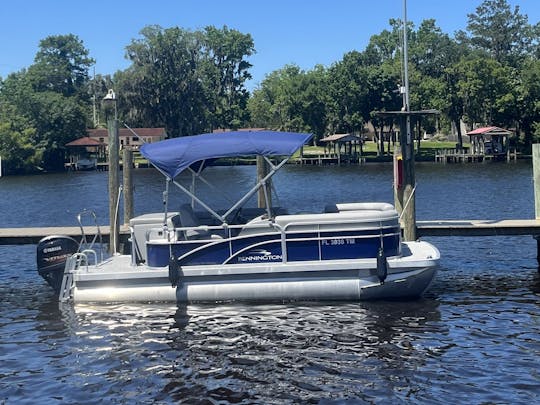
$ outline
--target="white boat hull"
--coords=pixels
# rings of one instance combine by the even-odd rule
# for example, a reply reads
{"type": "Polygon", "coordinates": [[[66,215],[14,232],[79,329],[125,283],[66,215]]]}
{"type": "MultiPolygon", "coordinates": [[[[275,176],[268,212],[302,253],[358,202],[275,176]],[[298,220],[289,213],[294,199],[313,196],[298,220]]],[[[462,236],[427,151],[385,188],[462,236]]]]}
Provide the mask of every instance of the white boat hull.
{"type": "Polygon", "coordinates": [[[406,242],[404,246],[405,255],[388,259],[388,275],[383,283],[378,279],[375,259],[318,261],[297,263],[273,263],[252,265],[190,266],[182,268],[178,288],[171,287],[168,268],[149,268],[143,265],[132,265],[130,256],[115,256],[97,266],[84,266],[72,272],[73,280],[71,296],[75,302],[117,302],[166,301],[182,303],[197,302],[245,301],[254,302],[308,300],[357,300],[403,298],[419,297],[429,287],[436,273],[439,251],[427,242],[406,242]]]}

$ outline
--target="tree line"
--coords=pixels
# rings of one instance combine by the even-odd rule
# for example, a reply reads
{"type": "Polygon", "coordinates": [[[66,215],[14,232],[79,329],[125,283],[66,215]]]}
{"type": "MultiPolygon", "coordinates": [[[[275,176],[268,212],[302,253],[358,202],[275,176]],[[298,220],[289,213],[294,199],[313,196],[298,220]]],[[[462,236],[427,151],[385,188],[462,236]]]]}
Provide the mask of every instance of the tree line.
{"type": "MultiPolygon", "coordinates": [[[[6,173],[24,173],[39,170],[57,170],[63,167],[66,143],[85,135],[86,129],[101,125],[101,100],[111,87],[117,93],[119,118],[133,127],[165,127],[170,137],[185,136],[221,128],[262,127],[280,130],[313,132],[315,141],[328,134],[343,132],[361,133],[368,122],[380,131],[389,123],[374,115],[374,111],[400,110],[404,104],[399,89],[404,84],[402,54],[403,32],[401,20],[392,19],[388,28],[373,36],[363,51],[352,50],[330,66],[318,66],[306,71],[295,65],[288,65],[267,75],[250,94],[245,85],[251,79],[249,57],[256,51],[252,36],[227,27],[218,28],[210,26],[196,31],[175,27],[148,26],[125,48],[130,67],[113,75],[90,75],[95,62],[81,40],[74,34],[51,36],[41,40],[33,65],[0,80],[0,152],[6,173]]],[[[514,144],[527,154],[534,141],[540,140],[540,23],[531,25],[517,7],[511,8],[505,0],[484,0],[468,18],[467,29],[451,36],[443,32],[433,19],[424,20],[417,28],[411,23],[407,26],[411,110],[436,109],[442,113],[435,118],[425,119],[417,127],[429,133],[457,131],[460,146],[462,142],[461,121],[471,128],[476,125],[494,125],[513,129],[516,134],[514,144]]]]}

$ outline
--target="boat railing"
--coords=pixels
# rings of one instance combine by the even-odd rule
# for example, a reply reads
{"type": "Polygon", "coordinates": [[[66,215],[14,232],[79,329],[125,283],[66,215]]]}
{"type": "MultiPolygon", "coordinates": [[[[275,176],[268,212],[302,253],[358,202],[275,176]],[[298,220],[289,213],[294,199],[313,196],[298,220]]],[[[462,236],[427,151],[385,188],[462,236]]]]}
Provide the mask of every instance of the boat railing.
{"type": "MultiPolygon", "coordinates": [[[[215,239],[219,236],[227,238],[237,236],[240,230],[271,228],[283,233],[304,232],[309,230],[316,231],[338,230],[343,225],[359,225],[357,226],[342,228],[344,231],[384,229],[393,229],[398,226],[397,217],[393,217],[377,219],[367,217],[365,218],[339,218],[339,222],[327,221],[321,222],[319,218],[312,220],[290,221],[282,225],[274,220],[266,222],[258,222],[242,224],[202,225],[170,228],[161,226],[152,227],[146,231],[146,241],[156,240],[177,241],[189,239],[179,238],[177,236],[190,232],[196,232],[200,235],[207,236],[207,239],[215,239]],[[299,229],[290,230],[295,227],[299,229]]],[[[195,238],[198,239],[206,239],[204,238],[195,238]]]]}
{"type": "MultiPolygon", "coordinates": [[[[282,226],[278,224],[272,224],[280,232],[281,237],[282,260],[284,264],[288,261],[287,254],[287,242],[297,242],[317,240],[319,245],[319,260],[322,260],[322,256],[321,247],[322,241],[335,240],[351,240],[372,238],[373,234],[349,234],[342,236],[335,236],[331,237],[327,236],[321,236],[321,233],[328,232],[330,229],[321,228],[321,225],[328,225],[328,223],[322,224],[319,222],[291,222],[282,226]],[[289,232],[287,228],[297,226],[303,226],[305,225],[318,225],[316,230],[309,229],[313,232],[317,232],[317,237],[303,237],[291,239],[286,236],[297,233],[298,234],[306,233],[306,230],[299,229],[289,232]]],[[[392,230],[396,228],[396,224],[390,224],[386,225],[380,220],[378,226],[369,227],[347,228],[346,231],[348,232],[372,230],[376,229],[380,230],[381,245],[385,237],[401,236],[401,230],[390,232],[384,232],[388,229],[392,230]]],[[[364,219],[359,221],[345,221],[341,223],[359,223],[366,222],[373,223],[373,220],[364,219]]]]}
{"type": "Polygon", "coordinates": [[[97,220],[97,217],[94,211],[88,210],[86,209],[78,213],[77,218],[81,232],[81,238],[79,244],[79,252],[88,251],[92,251],[96,259],[97,264],[97,255],[96,251],[99,247],[100,262],[103,261],[103,241],[101,232],[100,227],[97,220]],[[92,226],[95,227],[95,232],[92,238],[91,238],[86,234],[84,225],[83,224],[84,218],[90,217],[92,222],[92,226]]]}
{"type": "MultiPolygon", "coordinates": [[[[272,226],[282,228],[284,232],[303,232],[308,231],[310,226],[316,227],[316,230],[325,231],[333,230],[334,231],[340,230],[340,225],[353,225],[357,224],[362,226],[357,227],[341,228],[344,231],[364,230],[385,229],[394,228],[400,224],[397,222],[384,224],[381,220],[376,221],[372,219],[364,219],[360,220],[342,220],[338,223],[330,222],[319,222],[315,221],[311,222],[304,221],[288,222],[283,225],[276,223],[272,226]],[[290,230],[289,229],[297,226],[298,229],[290,230]],[[328,227],[330,226],[335,226],[335,229],[328,227]],[[365,224],[369,224],[372,226],[365,226],[365,224]]],[[[388,223],[388,220],[384,221],[388,223]]]]}
{"type": "Polygon", "coordinates": [[[390,216],[391,217],[379,219],[371,217],[360,218],[362,217],[337,218],[321,222],[321,218],[305,219],[287,222],[282,225],[277,220],[249,222],[245,224],[204,225],[180,227],[176,226],[172,228],[160,226],[152,227],[146,231],[146,241],[156,240],[173,241],[180,241],[194,239],[202,240],[206,239],[210,240],[215,239],[241,236],[240,231],[253,229],[252,230],[265,228],[274,229],[282,233],[303,232],[310,230],[313,231],[338,231],[341,227],[344,231],[386,229],[393,229],[399,226],[398,217],[390,216]],[[350,227],[343,228],[342,225],[359,225],[350,227]],[[184,236],[190,233],[194,238],[184,236]],[[299,229],[290,230],[295,227],[299,229]],[[339,222],[335,221],[339,218],[339,222]]]}

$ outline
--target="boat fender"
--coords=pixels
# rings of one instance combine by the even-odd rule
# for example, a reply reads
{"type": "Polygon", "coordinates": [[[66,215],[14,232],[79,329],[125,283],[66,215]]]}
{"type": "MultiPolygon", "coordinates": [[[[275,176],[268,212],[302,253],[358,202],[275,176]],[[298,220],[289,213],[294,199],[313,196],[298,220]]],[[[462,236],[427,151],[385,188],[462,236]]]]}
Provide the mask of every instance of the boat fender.
{"type": "Polygon", "coordinates": [[[180,274],[179,269],[180,267],[177,261],[174,256],[171,256],[169,260],[169,273],[168,277],[172,287],[177,287],[179,283],[180,279],[180,274]]]}
{"type": "Polygon", "coordinates": [[[385,281],[388,273],[388,265],[386,257],[383,249],[382,247],[378,249],[377,258],[377,275],[382,285],[385,281]]]}

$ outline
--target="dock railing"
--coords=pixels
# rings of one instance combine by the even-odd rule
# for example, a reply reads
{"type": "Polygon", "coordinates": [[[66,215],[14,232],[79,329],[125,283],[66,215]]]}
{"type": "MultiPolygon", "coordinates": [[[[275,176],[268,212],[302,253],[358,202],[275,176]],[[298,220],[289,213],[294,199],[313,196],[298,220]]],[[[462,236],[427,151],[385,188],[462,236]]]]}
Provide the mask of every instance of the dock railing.
{"type": "Polygon", "coordinates": [[[517,160],[517,153],[516,149],[509,149],[504,153],[498,154],[473,153],[467,148],[458,149],[457,147],[452,149],[441,149],[436,152],[435,157],[435,162],[442,163],[464,163],[485,162],[493,160],[504,160],[508,161],[517,160]]]}

